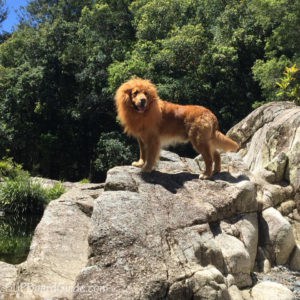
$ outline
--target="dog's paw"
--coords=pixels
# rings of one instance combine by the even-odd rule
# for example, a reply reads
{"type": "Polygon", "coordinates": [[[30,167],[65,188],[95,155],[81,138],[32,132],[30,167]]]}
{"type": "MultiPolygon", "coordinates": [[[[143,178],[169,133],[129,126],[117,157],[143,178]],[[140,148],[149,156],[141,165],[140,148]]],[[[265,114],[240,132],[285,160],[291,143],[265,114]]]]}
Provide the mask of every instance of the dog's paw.
{"type": "Polygon", "coordinates": [[[213,170],[213,174],[211,175],[215,175],[221,172],[221,170],[219,169],[215,169],[217,170],[213,170]]]}
{"type": "Polygon", "coordinates": [[[199,175],[199,179],[204,180],[210,179],[211,176],[208,175],[204,173],[203,173],[199,175]]]}
{"type": "Polygon", "coordinates": [[[144,165],[146,166],[142,167],[142,172],[149,173],[153,171],[153,167],[151,166],[144,165]]]}
{"type": "Polygon", "coordinates": [[[142,167],[144,165],[144,161],[141,159],[138,161],[136,161],[132,163],[132,166],[138,167],[142,167]]]}

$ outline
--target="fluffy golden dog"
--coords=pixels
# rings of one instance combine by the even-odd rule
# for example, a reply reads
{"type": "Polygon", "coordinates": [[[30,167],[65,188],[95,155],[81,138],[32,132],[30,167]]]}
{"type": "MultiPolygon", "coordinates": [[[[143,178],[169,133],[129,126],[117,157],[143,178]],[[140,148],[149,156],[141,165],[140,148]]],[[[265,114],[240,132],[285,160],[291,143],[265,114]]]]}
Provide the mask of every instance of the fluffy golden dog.
{"type": "Polygon", "coordinates": [[[180,105],[161,100],[158,95],[156,87],[148,80],[137,78],[128,81],[121,85],[117,91],[115,98],[118,116],[127,134],[136,137],[139,143],[140,149],[140,157],[139,161],[133,162],[132,166],[141,167],[143,171],[148,172],[152,171],[159,157],[161,147],[171,144],[190,141],[196,151],[202,155],[205,162],[206,169],[200,178],[207,178],[220,171],[221,167],[220,153],[216,149],[221,149],[225,151],[237,151],[239,145],[228,137],[222,134],[218,129],[218,122],[216,117],[211,111],[204,107],[192,105],[180,105]]]}

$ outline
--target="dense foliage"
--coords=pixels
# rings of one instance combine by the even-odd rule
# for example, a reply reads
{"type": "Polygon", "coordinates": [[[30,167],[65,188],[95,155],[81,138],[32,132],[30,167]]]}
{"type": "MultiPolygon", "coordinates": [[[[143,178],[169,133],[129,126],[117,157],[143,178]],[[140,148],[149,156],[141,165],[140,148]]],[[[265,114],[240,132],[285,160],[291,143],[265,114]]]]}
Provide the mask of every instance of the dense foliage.
{"type": "MultiPolygon", "coordinates": [[[[300,64],[300,2],[296,0],[115,0],[31,0],[25,9],[20,27],[8,38],[1,38],[0,53],[0,156],[9,154],[31,171],[48,177],[75,180],[83,178],[103,180],[106,169],[114,165],[130,161],[136,152],[131,149],[133,141],[120,137],[121,130],[116,119],[113,97],[116,88],[124,81],[134,75],[148,78],[158,85],[161,98],[184,104],[191,103],[208,106],[218,115],[223,130],[227,129],[250,112],[254,106],[266,101],[283,100],[299,101],[299,72],[297,68],[300,64]]],[[[0,1],[0,17],[5,14],[0,1]]]]}

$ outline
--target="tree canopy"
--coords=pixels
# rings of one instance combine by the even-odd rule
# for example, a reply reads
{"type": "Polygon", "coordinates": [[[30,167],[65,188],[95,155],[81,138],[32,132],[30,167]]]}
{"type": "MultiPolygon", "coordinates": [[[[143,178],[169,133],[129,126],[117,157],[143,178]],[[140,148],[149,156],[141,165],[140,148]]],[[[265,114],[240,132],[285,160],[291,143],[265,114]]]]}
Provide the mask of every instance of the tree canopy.
{"type": "Polygon", "coordinates": [[[5,2],[4,0],[0,0],[0,25],[1,27],[1,23],[7,18],[7,8],[5,6],[5,2]]]}
{"type": "MultiPolygon", "coordinates": [[[[119,134],[121,129],[116,118],[113,96],[118,86],[132,76],[141,76],[152,80],[158,87],[160,96],[164,99],[183,104],[190,103],[207,106],[218,116],[223,130],[228,129],[251,111],[253,107],[267,101],[283,100],[300,101],[299,89],[300,41],[298,37],[300,30],[300,2],[296,0],[202,0],[83,0],[31,0],[24,9],[24,16],[17,30],[8,38],[3,40],[0,45],[0,155],[13,157],[34,173],[54,178],[76,180],[87,177],[93,180],[103,179],[107,168],[117,163],[126,163],[132,159],[134,142],[119,134]]],[[[0,23],[6,15],[4,1],[0,0],[0,23]]]]}

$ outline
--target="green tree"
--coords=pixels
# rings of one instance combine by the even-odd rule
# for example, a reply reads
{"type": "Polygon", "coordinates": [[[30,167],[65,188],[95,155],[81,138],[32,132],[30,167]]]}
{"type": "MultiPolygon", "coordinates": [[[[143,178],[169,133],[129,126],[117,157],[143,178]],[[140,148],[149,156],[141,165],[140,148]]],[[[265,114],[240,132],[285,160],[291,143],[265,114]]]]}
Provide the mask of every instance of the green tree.
{"type": "Polygon", "coordinates": [[[7,9],[5,5],[5,0],[0,0],[0,27],[1,29],[1,24],[7,17],[7,9]]]}
{"type": "Polygon", "coordinates": [[[278,99],[282,100],[286,100],[295,101],[299,106],[300,104],[300,69],[296,67],[295,63],[291,68],[286,67],[285,70],[284,75],[277,84],[279,88],[279,90],[276,95],[278,99]]]}
{"type": "Polygon", "coordinates": [[[107,170],[117,165],[124,164],[129,164],[133,161],[133,157],[132,153],[135,153],[135,160],[137,157],[138,149],[128,145],[125,140],[124,136],[117,132],[111,132],[109,133],[104,133],[100,136],[95,153],[95,158],[96,156],[95,162],[93,167],[96,169],[99,174],[100,178],[105,176],[107,170]]]}
{"type": "MultiPolygon", "coordinates": [[[[0,31],[2,28],[2,23],[6,20],[8,11],[5,5],[5,0],[0,0],[0,31]]],[[[0,44],[4,42],[9,36],[9,33],[1,31],[0,32],[0,44]]]]}
{"type": "Polygon", "coordinates": [[[34,24],[38,23],[39,24],[47,22],[54,22],[58,17],[68,22],[78,21],[81,16],[81,12],[84,7],[93,5],[94,0],[31,0],[26,7],[26,11],[28,14],[28,21],[34,24]]]}
{"type": "Polygon", "coordinates": [[[73,179],[92,176],[89,172],[96,146],[101,132],[110,131],[119,126],[115,122],[114,106],[112,99],[112,94],[107,91],[107,68],[114,56],[121,58],[123,54],[121,46],[123,38],[127,44],[132,35],[129,12],[124,11],[125,1],[122,6],[120,1],[107,3],[103,1],[99,1],[90,6],[80,2],[82,9],[78,13],[78,1],[52,1],[48,7],[46,1],[32,1],[27,10],[38,25],[32,27],[24,22],[20,29],[5,43],[0,46],[1,76],[0,80],[1,98],[0,107],[1,113],[0,122],[4,139],[1,149],[3,153],[8,148],[16,160],[24,163],[25,168],[33,170],[46,176],[73,179]]]}
{"type": "Polygon", "coordinates": [[[253,73],[255,78],[261,87],[266,101],[273,101],[277,99],[276,95],[277,91],[276,84],[282,76],[282,74],[286,67],[290,67],[295,64],[300,66],[300,42],[298,37],[300,29],[300,3],[296,0],[282,0],[278,1],[272,0],[265,1],[261,0],[256,0],[251,2],[250,6],[256,23],[260,25],[263,31],[267,33],[264,45],[264,50],[265,56],[261,59],[257,60],[253,67],[253,73]]]}

